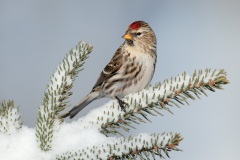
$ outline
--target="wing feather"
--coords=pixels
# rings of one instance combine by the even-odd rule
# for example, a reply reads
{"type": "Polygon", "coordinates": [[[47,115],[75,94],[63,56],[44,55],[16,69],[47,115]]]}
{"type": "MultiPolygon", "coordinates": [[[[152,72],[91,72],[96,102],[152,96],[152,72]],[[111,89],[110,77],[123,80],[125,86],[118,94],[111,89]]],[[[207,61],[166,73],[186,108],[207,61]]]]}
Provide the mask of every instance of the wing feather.
{"type": "Polygon", "coordinates": [[[101,73],[98,79],[93,88],[93,89],[101,85],[102,85],[102,83],[118,72],[122,65],[122,60],[123,56],[121,52],[121,46],[116,52],[109,63],[107,64],[101,73]]]}

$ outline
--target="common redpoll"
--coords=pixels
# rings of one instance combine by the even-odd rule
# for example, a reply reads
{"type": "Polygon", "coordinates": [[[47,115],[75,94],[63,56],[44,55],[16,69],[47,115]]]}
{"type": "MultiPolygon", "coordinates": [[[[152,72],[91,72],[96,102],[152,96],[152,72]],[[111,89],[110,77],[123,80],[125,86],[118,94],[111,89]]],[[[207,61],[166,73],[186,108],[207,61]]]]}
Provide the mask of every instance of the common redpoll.
{"type": "Polygon", "coordinates": [[[93,101],[99,98],[106,97],[114,98],[118,100],[121,109],[125,111],[125,107],[124,106],[125,102],[118,98],[122,96],[141,90],[147,86],[151,80],[154,74],[157,57],[156,50],[156,37],[154,32],[150,26],[146,22],[142,21],[136,21],[129,25],[124,36],[122,36],[125,40],[123,44],[119,47],[111,60],[103,70],[100,75],[97,81],[92,90],[79,104],[74,107],[67,113],[62,116],[62,118],[68,117],[72,118],[86,106],[93,101]]]}

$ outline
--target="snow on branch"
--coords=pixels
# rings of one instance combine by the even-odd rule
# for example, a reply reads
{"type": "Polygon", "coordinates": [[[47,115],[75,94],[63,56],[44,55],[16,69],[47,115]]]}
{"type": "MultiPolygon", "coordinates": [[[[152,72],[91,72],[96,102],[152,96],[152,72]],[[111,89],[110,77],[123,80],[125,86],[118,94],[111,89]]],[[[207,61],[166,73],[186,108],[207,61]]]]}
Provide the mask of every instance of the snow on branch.
{"type": "Polygon", "coordinates": [[[19,109],[18,108],[14,108],[14,102],[13,100],[9,100],[7,103],[4,99],[0,104],[0,133],[3,133],[7,135],[10,135],[17,132],[18,129],[22,128],[22,122],[20,120],[21,117],[19,113],[19,109]]]}
{"type": "Polygon", "coordinates": [[[43,104],[39,108],[37,124],[36,129],[36,135],[39,146],[43,151],[47,151],[51,150],[52,144],[53,132],[58,129],[54,127],[58,127],[57,123],[61,123],[58,118],[58,113],[64,109],[65,109],[68,102],[66,101],[72,93],[70,90],[77,75],[83,68],[84,61],[88,58],[88,54],[91,52],[93,47],[89,44],[84,42],[79,42],[75,48],[71,50],[66,56],[61,64],[57,68],[55,72],[50,79],[50,83],[47,88],[46,92],[44,93],[43,104]]]}
{"type": "Polygon", "coordinates": [[[166,133],[158,134],[154,134],[148,135],[150,134],[141,134],[136,137],[122,138],[111,139],[111,143],[105,143],[101,145],[97,146],[93,146],[92,148],[86,148],[81,150],[68,152],[64,153],[61,155],[56,156],[56,160],[60,160],[89,159],[106,159],[110,160],[121,159],[135,159],[139,157],[141,160],[148,159],[151,155],[155,159],[156,155],[163,159],[165,154],[169,158],[169,152],[173,150],[177,151],[181,150],[176,147],[183,138],[178,134],[166,133]]]}
{"type": "Polygon", "coordinates": [[[201,69],[197,72],[195,71],[192,76],[190,76],[184,72],[180,75],[174,78],[169,79],[164,81],[164,83],[160,83],[154,86],[150,86],[143,90],[136,93],[130,94],[124,97],[123,101],[127,103],[126,112],[122,112],[118,105],[117,101],[113,100],[98,109],[94,110],[87,115],[82,121],[82,128],[97,127],[102,133],[106,135],[110,133],[115,134],[117,133],[123,136],[123,134],[119,130],[120,128],[127,131],[134,127],[132,123],[140,124],[142,122],[150,121],[147,116],[150,114],[153,115],[162,114],[161,111],[166,110],[172,113],[168,106],[175,106],[179,107],[184,104],[188,104],[187,99],[191,99],[195,100],[195,97],[198,97],[202,94],[206,95],[205,90],[215,91],[215,89],[221,89],[223,84],[226,84],[230,82],[226,79],[226,73],[223,69],[217,70],[206,69],[204,73],[201,69]]]}

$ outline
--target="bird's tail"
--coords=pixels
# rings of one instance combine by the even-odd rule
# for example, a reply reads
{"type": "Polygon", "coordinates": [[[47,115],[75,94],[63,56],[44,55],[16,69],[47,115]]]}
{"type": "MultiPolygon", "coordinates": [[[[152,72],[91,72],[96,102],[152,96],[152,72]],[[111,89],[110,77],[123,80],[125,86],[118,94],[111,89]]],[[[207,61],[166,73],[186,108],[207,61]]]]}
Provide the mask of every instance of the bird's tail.
{"type": "Polygon", "coordinates": [[[67,113],[66,113],[60,117],[63,118],[64,118],[69,116],[71,120],[76,114],[77,114],[85,107],[90,103],[96,99],[100,98],[98,93],[94,92],[92,92],[88,94],[79,104],[75,106],[67,113]]]}

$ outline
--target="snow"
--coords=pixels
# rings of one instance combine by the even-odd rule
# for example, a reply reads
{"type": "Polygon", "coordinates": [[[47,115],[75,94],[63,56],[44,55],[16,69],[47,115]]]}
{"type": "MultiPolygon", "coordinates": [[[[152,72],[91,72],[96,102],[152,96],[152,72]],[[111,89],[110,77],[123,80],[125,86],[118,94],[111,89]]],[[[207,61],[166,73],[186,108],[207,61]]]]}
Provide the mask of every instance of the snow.
{"type": "Polygon", "coordinates": [[[54,141],[52,151],[46,152],[42,152],[38,147],[35,134],[35,129],[23,126],[19,131],[11,135],[8,135],[0,133],[0,151],[1,159],[6,160],[46,160],[55,159],[56,154],[60,154],[64,152],[78,149],[82,149],[96,145],[104,143],[111,142],[111,138],[108,138],[102,134],[95,128],[85,129],[84,130],[79,127],[79,120],[70,124],[65,123],[61,125],[61,129],[55,134],[54,141]]]}
{"type": "MultiPolygon", "coordinates": [[[[71,151],[76,153],[80,150],[83,150],[87,152],[86,154],[94,157],[96,156],[89,151],[85,148],[91,148],[95,146],[97,150],[103,153],[98,155],[104,159],[108,156],[110,151],[109,149],[109,145],[116,145],[122,152],[128,153],[129,146],[133,148],[133,144],[141,148],[142,146],[149,147],[151,144],[151,139],[152,137],[148,134],[141,134],[129,141],[121,137],[120,138],[112,137],[107,137],[99,132],[95,127],[84,129],[80,128],[82,121],[80,118],[79,120],[71,123],[63,123],[59,131],[55,134],[53,142],[53,146],[51,151],[45,152],[41,151],[38,147],[35,134],[35,130],[24,126],[17,132],[11,135],[7,135],[0,133],[0,151],[1,159],[8,160],[48,160],[55,159],[57,155],[61,155],[66,152],[71,151]],[[102,151],[105,147],[106,152],[102,151]],[[125,149],[123,144],[125,144],[126,148],[125,149]],[[145,143],[148,141],[150,143],[145,143]]],[[[172,135],[166,136],[165,134],[165,142],[166,144],[168,139],[172,135]]],[[[112,153],[116,154],[119,152],[113,149],[112,153]]],[[[163,140],[160,137],[158,140],[159,141],[163,140]]]]}
{"type": "Polygon", "coordinates": [[[23,128],[19,129],[19,131],[13,134],[9,135],[1,134],[0,132],[0,151],[1,159],[6,160],[30,160],[37,159],[41,157],[41,151],[38,149],[36,140],[35,133],[34,129],[31,129],[27,127],[23,126],[23,128]]]}
{"type": "Polygon", "coordinates": [[[79,150],[96,145],[104,143],[107,139],[105,135],[102,134],[95,128],[81,129],[81,123],[78,119],[78,121],[71,123],[72,124],[65,123],[62,125],[60,131],[56,134],[54,143],[53,145],[53,149],[56,153],[60,153],[73,150],[76,150],[76,148],[79,150]]]}

